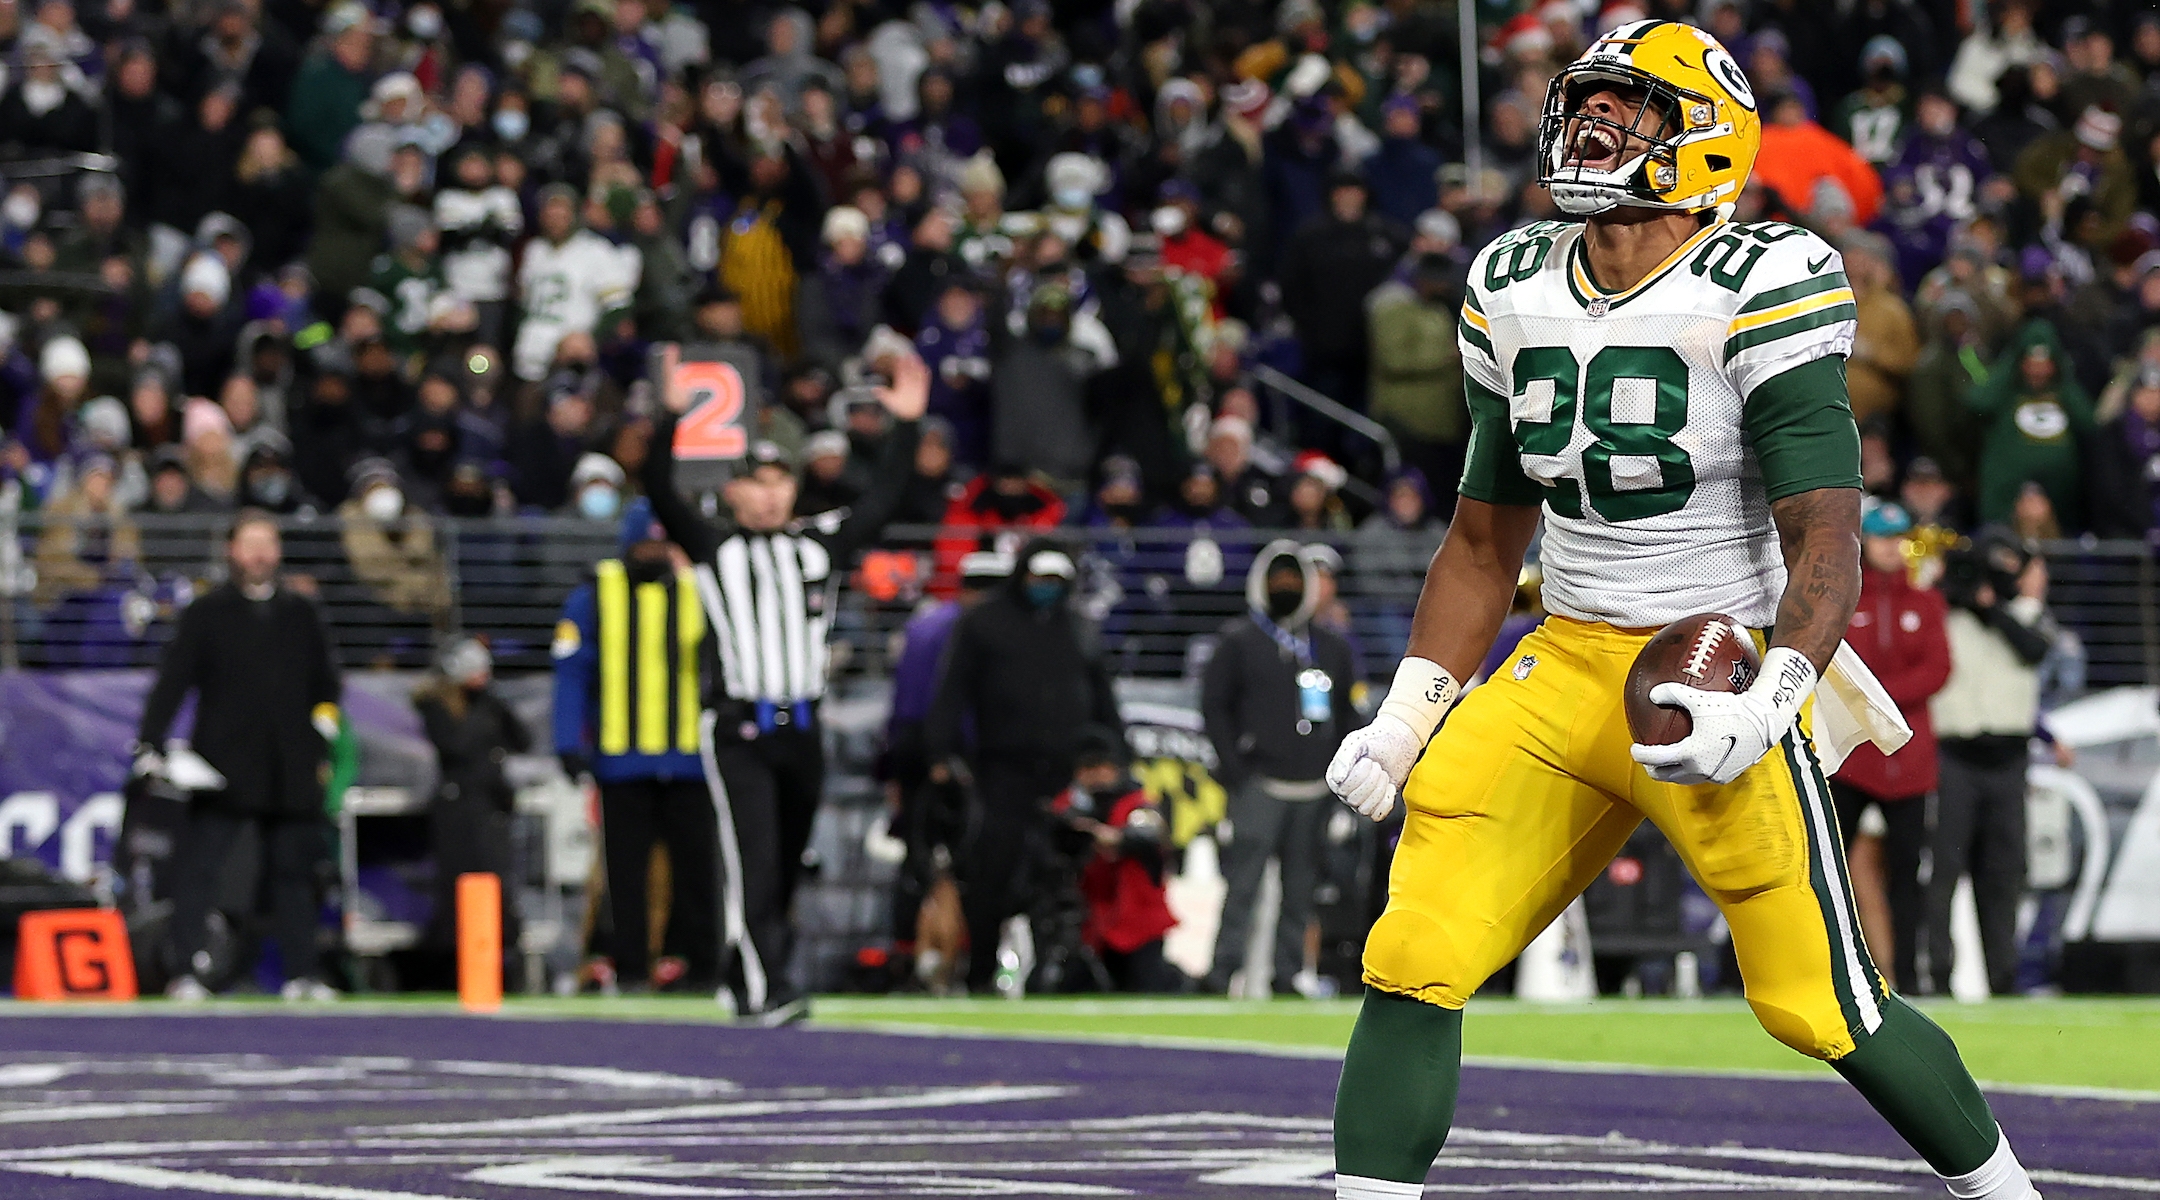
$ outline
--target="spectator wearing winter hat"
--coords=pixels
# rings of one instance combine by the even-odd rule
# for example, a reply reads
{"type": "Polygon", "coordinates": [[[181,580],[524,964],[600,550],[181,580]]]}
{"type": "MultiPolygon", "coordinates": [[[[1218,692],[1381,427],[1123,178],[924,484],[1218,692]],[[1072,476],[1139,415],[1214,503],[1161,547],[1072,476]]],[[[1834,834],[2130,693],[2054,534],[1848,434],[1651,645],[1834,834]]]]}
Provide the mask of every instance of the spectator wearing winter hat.
{"type": "Polygon", "coordinates": [[[1838,104],[1826,126],[1849,144],[1860,156],[1879,169],[1893,161],[1902,139],[1910,104],[1904,81],[1908,72],[1908,53],[1899,40],[1884,33],[1868,38],[1860,55],[1861,86],[1838,104]]]}
{"type": "Polygon", "coordinates": [[[621,464],[604,454],[589,452],[580,457],[570,474],[569,489],[573,498],[572,507],[565,513],[590,521],[611,523],[617,520],[622,510],[626,476],[621,464]]]}
{"type": "Polygon", "coordinates": [[[46,506],[44,528],[36,549],[37,580],[31,601],[47,610],[67,598],[94,590],[135,570],[142,560],[141,533],[120,502],[117,487],[117,466],[112,456],[94,452],[75,465],[73,487],[46,506]]]}
{"type": "Polygon", "coordinates": [[[1211,233],[1259,260],[1255,265],[1265,269],[1273,265],[1275,241],[1269,224],[1269,185],[1265,167],[1266,136],[1264,123],[1273,98],[1267,86],[1256,80],[1241,80],[1223,88],[1211,142],[1191,160],[1184,173],[1199,190],[1211,233]]]}
{"type": "Polygon", "coordinates": [[[17,433],[33,460],[49,464],[58,462],[71,448],[77,411],[86,397],[91,369],[91,358],[81,342],[74,337],[66,336],[49,339],[39,353],[39,372],[42,382],[17,433]]]}
{"type": "MultiPolygon", "coordinates": [[[[137,510],[147,515],[166,516],[215,513],[221,511],[221,506],[195,485],[189,473],[185,454],[178,445],[166,445],[152,452],[148,459],[149,490],[137,510]]],[[[152,561],[167,561],[182,543],[197,540],[193,534],[176,535],[166,538],[153,536],[152,561]]]]}
{"type": "Polygon", "coordinates": [[[1415,97],[1400,95],[1388,98],[1381,109],[1382,135],[1379,148],[1364,164],[1375,212],[1401,225],[1409,226],[1424,212],[1433,208],[1438,199],[1438,173],[1443,161],[1439,152],[1422,139],[1422,113],[1415,97]]]}
{"type": "Polygon", "coordinates": [[[258,509],[278,515],[313,514],[319,505],[302,487],[292,468],[292,450],[290,441],[273,429],[256,439],[243,464],[240,480],[240,501],[243,507],[258,509]]]}
{"type": "Polygon", "coordinates": [[[156,327],[155,340],[169,343],[177,349],[181,365],[181,383],[187,394],[214,395],[233,370],[240,321],[230,305],[231,278],[226,266],[215,254],[198,253],[189,259],[180,277],[180,305],[156,327]]]}
{"type": "Polygon", "coordinates": [[[1850,222],[1863,227],[1874,220],[1882,199],[1881,179],[1873,166],[1840,137],[1813,121],[1796,95],[1788,93],[1766,97],[1763,108],[1769,118],[1763,125],[1761,150],[1756,161],[1754,182],[1773,190],[1790,210],[1805,212],[1814,204],[1820,180],[1833,180],[1851,203],[1850,222]]]}
{"type": "Polygon", "coordinates": [[[1087,404],[1087,384],[1098,372],[1098,359],[1073,343],[1073,296],[1061,283],[1038,286],[1027,303],[1024,334],[994,337],[990,378],[992,456],[995,461],[1020,464],[1045,474],[1061,494],[1074,494],[1091,468],[1100,431],[1094,427],[1087,404]]]}
{"type": "Polygon", "coordinates": [[[2123,122],[2120,116],[2095,106],[2082,110],[2072,127],[2040,135],[2019,155],[2012,172],[2021,196],[2051,222],[2064,222],[2073,201],[2086,200],[2083,219],[2062,228],[2061,234],[2099,255],[2119,235],[2136,205],[2137,187],[2132,166],[2119,145],[2123,122]]]}
{"type": "Polygon", "coordinates": [[[869,221],[859,209],[842,204],[826,211],[822,231],[823,251],[816,271],[803,277],[798,287],[795,309],[805,359],[834,370],[863,343],[879,320],[881,298],[891,273],[869,252],[869,221]]]}
{"type": "Polygon", "coordinates": [[[355,575],[378,603],[397,613],[439,616],[448,612],[451,602],[446,566],[436,545],[434,523],[425,513],[407,504],[405,489],[395,466],[384,458],[371,458],[354,465],[351,498],[338,508],[344,551],[355,575]]]}
{"type": "Polygon", "coordinates": [[[1330,178],[1326,212],[1299,229],[1289,244],[1280,273],[1283,300],[1306,357],[1305,381],[1332,398],[1359,410],[1365,409],[1369,353],[1365,298],[1390,275],[1409,238],[1406,230],[1381,214],[1370,211],[1368,189],[1355,172],[1341,171],[1330,178]]]}
{"type": "Polygon", "coordinates": [[[955,460],[956,435],[950,422],[932,414],[921,420],[914,465],[891,522],[896,525],[932,526],[940,523],[952,500],[962,489],[969,473],[961,471],[955,460]]]}
{"type": "Polygon", "coordinates": [[[804,442],[802,479],[798,490],[795,513],[799,519],[848,507],[860,496],[862,489],[858,473],[850,470],[850,448],[848,436],[837,430],[824,430],[810,435],[804,442]]]}
{"type": "Polygon", "coordinates": [[[387,218],[389,252],[373,261],[366,285],[353,294],[354,301],[376,307],[383,317],[385,337],[393,354],[402,360],[433,347],[445,337],[471,333],[478,325],[478,310],[449,287],[442,268],[440,234],[428,209],[402,203],[391,206],[387,218]]]}
{"type": "Polygon", "coordinates": [[[1454,483],[1460,476],[1468,430],[1468,413],[1463,397],[1461,356],[1453,334],[1459,295],[1452,282],[1454,268],[1448,259],[1435,252],[1416,259],[1408,283],[1390,281],[1377,289],[1369,300],[1372,371],[1371,415],[1393,434],[1405,460],[1422,470],[1424,478],[1442,481],[1446,491],[1439,501],[1442,514],[1453,513],[1454,483]]]}
{"type": "Polygon", "coordinates": [[[1348,478],[1348,472],[1325,454],[1317,451],[1306,451],[1297,456],[1296,475],[1288,496],[1291,527],[1308,536],[1348,533],[1354,527],[1338,493],[1348,478]]]}
{"type": "Polygon", "coordinates": [[[238,482],[238,462],[232,423],[218,403],[199,397],[187,402],[182,412],[182,447],[190,475],[196,486],[222,508],[230,507],[236,497],[238,482]]]}
{"type": "Polygon", "coordinates": [[[329,170],[337,161],[346,136],[360,123],[360,109],[368,97],[376,34],[375,18],[359,0],[344,0],[332,6],[321,21],[322,45],[301,64],[285,109],[285,128],[294,148],[310,168],[320,173],[329,170]]]}
{"type": "Polygon", "coordinates": [[[1426,476],[1414,466],[1391,475],[1383,491],[1381,506],[1360,523],[1350,543],[1352,563],[1358,574],[1361,592],[1369,598],[1384,649],[1407,645],[1411,617],[1428,568],[1446,532],[1447,523],[1436,515],[1435,498],[1426,476]]]}
{"type": "Polygon", "coordinates": [[[62,40],[43,24],[31,23],[20,35],[15,45],[22,65],[21,77],[0,96],[0,142],[14,147],[20,156],[34,158],[95,151],[100,147],[97,113],[65,79],[70,67],[62,40]]]}
{"type": "Polygon", "coordinates": [[[948,422],[952,436],[950,448],[956,460],[965,467],[978,470],[990,460],[990,363],[991,335],[981,295],[965,276],[948,276],[915,338],[916,351],[933,373],[928,412],[948,422]]]}
{"type": "Polygon", "coordinates": [[[1220,504],[1251,525],[1264,528],[1280,527],[1289,519],[1283,484],[1253,461],[1254,435],[1252,423],[1243,416],[1226,415],[1217,417],[1210,426],[1204,448],[1205,460],[1213,470],[1220,504]]]}
{"type": "Polygon", "coordinates": [[[2064,527],[2082,530],[2085,499],[2079,442],[2095,430],[2091,399],[2076,379],[2054,324],[2034,319],[2018,332],[1990,372],[1988,379],[1968,396],[1968,405],[1986,428],[1979,463],[1977,516],[1985,524],[2009,522],[2021,487],[2029,480],[2041,483],[2064,527]]]}
{"type": "Polygon", "coordinates": [[[1164,182],[1158,190],[1158,205],[1149,215],[1149,226],[1160,241],[1161,268],[1205,280],[1214,290],[1214,311],[1218,317],[1227,315],[1228,275],[1236,264],[1229,247],[1200,226],[1201,195],[1196,187],[1184,179],[1173,178],[1164,182]]]}
{"type": "Polygon", "coordinates": [[[1902,294],[1889,241],[1877,233],[1855,232],[1839,243],[1857,307],[1855,340],[1846,367],[1853,415],[1862,425],[1875,416],[1891,417],[1902,411],[1907,381],[1920,353],[1921,345],[1913,315],[1902,294]]]}

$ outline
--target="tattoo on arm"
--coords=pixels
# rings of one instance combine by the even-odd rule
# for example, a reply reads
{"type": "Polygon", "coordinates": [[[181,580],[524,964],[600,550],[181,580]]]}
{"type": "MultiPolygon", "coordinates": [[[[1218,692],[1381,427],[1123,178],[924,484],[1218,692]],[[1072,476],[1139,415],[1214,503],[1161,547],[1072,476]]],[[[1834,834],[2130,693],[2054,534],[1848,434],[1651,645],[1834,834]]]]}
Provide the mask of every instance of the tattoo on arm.
{"type": "Polygon", "coordinates": [[[1851,620],[1858,598],[1860,582],[1859,520],[1860,492],[1847,487],[1810,490],[1772,503],[1772,515],[1779,534],[1789,577],[1777,613],[1774,643],[1800,651],[1821,671],[1827,666],[1851,620]]]}

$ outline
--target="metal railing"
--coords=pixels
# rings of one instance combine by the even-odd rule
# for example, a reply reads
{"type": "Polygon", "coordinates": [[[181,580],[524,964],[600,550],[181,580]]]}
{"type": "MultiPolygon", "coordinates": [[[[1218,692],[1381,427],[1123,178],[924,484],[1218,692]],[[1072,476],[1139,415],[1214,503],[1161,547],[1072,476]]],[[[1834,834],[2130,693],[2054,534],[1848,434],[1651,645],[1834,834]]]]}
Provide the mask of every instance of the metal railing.
{"type": "MultiPolygon", "coordinates": [[[[487,635],[505,672],[543,670],[563,602],[598,560],[617,552],[613,522],[523,517],[477,520],[420,517],[384,526],[320,517],[285,521],[285,570],[292,585],[319,597],[347,668],[421,668],[445,638],[460,631],[487,635]]],[[[1171,678],[1193,672],[1220,626],[1245,611],[1245,576],[1255,552],[1278,535],[1333,545],[1345,563],[1329,615],[1357,644],[1368,677],[1384,678],[1402,652],[1426,563],[1438,541],[1437,532],[1065,528],[1056,533],[1078,552],[1082,567],[1075,600],[1116,675],[1171,678]]],[[[0,511],[0,668],[44,669],[153,666],[180,610],[198,593],[222,580],[228,516],[131,516],[107,523],[37,512],[19,515],[13,536],[0,511]]],[[[2048,542],[2053,612],[2085,643],[2089,687],[2160,683],[2160,571],[2142,542],[2048,542]]],[[[926,600],[950,594],[959,554],[982,545],[1016,542],[1027,533],[896,526],[878,548],[848,566],[838,584],[832,626],[836,672],[881,675],[890,665],[898,632],[926,600]]]]}

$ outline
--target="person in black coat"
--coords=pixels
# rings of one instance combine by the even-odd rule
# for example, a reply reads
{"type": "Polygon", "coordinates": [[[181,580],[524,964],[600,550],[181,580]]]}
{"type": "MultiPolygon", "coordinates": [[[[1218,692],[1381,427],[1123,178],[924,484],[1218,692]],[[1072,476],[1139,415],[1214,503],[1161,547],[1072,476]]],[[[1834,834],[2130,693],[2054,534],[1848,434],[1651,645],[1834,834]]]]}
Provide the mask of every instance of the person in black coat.
{"type": "Polygon", "coordinates": [[[1282,300],[1306,356],[1306,382],[1333,398],[1361,411],[1365,408],[1368,344],[1364,298],[1389,277],[1408,243],[1407,233],[1399,225],[1369,210],[1369,196],[1363,177],[1353,170],[1338,170],[1330,177],[1326,211],[1299,229],[1288,243],[1280,274],[1282,300]]]}
{"type": "Polygon", "coordinates": [[[438,759],[438,783],[429,810],[435,871],[435,905],[423,944],[434,951],[454,953],[456,944],[456,887],[459,874],[492,872],[502,883],[501,942],[506,963],[516,955],[519,938],[510,824],[515,795],[503,771],[506,757],[531,750],[531,735],[524,723],[492,687],[492,658],[484,643],[466,637],[452,644],[441,657],[439,674],[414,694],[415,708],[438,759]]]}
{"type": "Polygon", "coordinates": [[[229,859],[248,834],[254,835],[291,999],[318,999],[334,995],[318,977],[318,877],[327,862],[322,774],[327,740],[337,737],[340,684],[330,637],[314,601],[280,585],[281,546],[278,527],[265,513],[240,515],[228,543],[231,579],[198,599],[181,614],[173,640],[166,646],[139,725],[135,769],[144,775],[166,772],[167,737],[184,698],[192,691],[198,699],[190,748],[224,777],[222,789],[196,792],[175,859],[175,908],[169,933],[176,979],[170,991],[176,998],[201,999],[209,992],[197,974],[207,970],[207,919],[222,880],[237,868],[229,859]]]}
{"type": "Polygon", "coordinates": [[[1030,907],[1034,881],[1031,866],[1047,833],[1048,802],[1071,783],[1081,731],[1090,724],[1121,732],[1123,725],[1104,663],[1084,645],[1069,602],[1076,571],[1070,554],[1050,543],[1037,540],[1017,558],[1020,568],[1002,590],[963,615],[955,625],[937,693],[924,726],[932,780],[942,784],[954,777],[964,722],[972,718],[973,744],[967,760],[973,777],[977,813],[971,845],[962,852],[963,901],[972,945],[967,983],[973,992],[992,984],[1000,925],[1030,907]]]}

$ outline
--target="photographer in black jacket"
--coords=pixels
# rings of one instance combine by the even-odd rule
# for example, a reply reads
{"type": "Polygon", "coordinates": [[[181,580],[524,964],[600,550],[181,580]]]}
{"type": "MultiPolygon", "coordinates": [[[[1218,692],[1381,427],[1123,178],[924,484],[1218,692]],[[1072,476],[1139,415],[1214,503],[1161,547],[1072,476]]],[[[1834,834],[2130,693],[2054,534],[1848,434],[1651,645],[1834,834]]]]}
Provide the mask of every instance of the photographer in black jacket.
{"type": "Polygon", "coordinates": [[[1999,995],[2013,991],[2017,958],[2016,915],[2026,882],[2026,779],[2030,741],[2038,729],[2039,665],[2054,643],[2057,630],[2045,607],[2046,567],[2006,530],[1994,527],[1946,557],[1942,589],[1951,608],[1946,619],[1952,666],[1948,681],[1929,706],[1940,749],[1940,771],[1930,843],[1932,854],[1923,936],[1934,993],[1947,994],[1952,965],[1950,934],[1952,902],[1960,876],[1971,873],[1991,990],[1999,995]]]}
{"type": "Polygon", "coordinates": [[[968,986],[974,993],[987,989],[994,979],[999,929],[1007,918],[1026,911],[1035,885],[1031,870],[1049,826],[1049,803],[1071,784],[1083,730],[1092,724],[1122,735],[1123,726],[1103,663],[1085,647],[1069,605],[1076,569],[1070,554],[1046,541],[1036,541],[1017,557],[1019,569],[1001,590],[962,615],[954,627],[938,691],[923,728],[933,782],[953,779],[965,722],[972,721],[973,743],[963,770],[972,769],[975,811],[959,867],[971,944],[968,986]]]}
{"type": "Polygon", "coordinates": [[[196,792],[173,863],[175,908],[170,929],[175,977],[167,993],[177,1000],[207,999],[207,920],[237,849],[253,834],[272,911],[272,925],[287,977],[286,1000],[333,1000],[336,994],[318,976],[319,875],[327,862],[322,769],[328,740],[337,737],[340,682],[329,636],[314,601],[280,584],[281,540],[275,519],[257,509],[238,515],[229,538],[230,579],[187,606],[163,655],[141,719],[135,751],[137,773],[155,775],[165,771],[165,739],[187,693],[198,696],[190,748],[225,778],[221,790],[196,792]]]}
{"type": "Polygon", "coordinates": [[[1330,806],[1324,772],[1342,737],[1362,723],[1349,698],[1357,676],[1353,649],[1341,635],[1315,626],[1311,619],[1322,598],[1315,564],[1288,539],[1271,542],[1257,556],[1248,575],[1248,614],[1226,625],[1203,678],[1201,705],[1207,733],[1217,753],[1219,778],[1230,792],[1221,863],[1228,889],[1206,990],[1227,993],[1231,974],[1243,964],[1264,870],[1271,857],[1280,861],[1281,903],[1275,934],[1273,992],[1293,996],[1293,977],[1303,968],[1306,930],[1313,917],[1317,859],[1330,806]]]}

